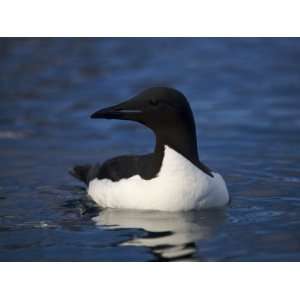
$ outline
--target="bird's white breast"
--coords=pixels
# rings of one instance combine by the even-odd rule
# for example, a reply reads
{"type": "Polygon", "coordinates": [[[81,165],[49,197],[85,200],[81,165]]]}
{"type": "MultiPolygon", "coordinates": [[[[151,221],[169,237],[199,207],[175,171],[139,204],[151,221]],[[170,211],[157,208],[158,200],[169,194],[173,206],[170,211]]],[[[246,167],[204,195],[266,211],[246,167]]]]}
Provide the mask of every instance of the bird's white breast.
{"type": "Polygon", "coordinates": [[[104,207],[127,209],[155,210],[172,211],[181,211],[223,206],[228,203],[229,197],[226,185],[221,175],[213,173],[214,177],[209,176],[203,172],[183,156],[168,146],[165,146],[164,156],[161,168],[158,174],[155,178],[148,180],[142,179],[139,175],[135,175],[127,179],[122,179],[116,182],[114,182],[109,179],[95,179],[90,182],[88,188],[88,194],[99,206],[104,207]]]}

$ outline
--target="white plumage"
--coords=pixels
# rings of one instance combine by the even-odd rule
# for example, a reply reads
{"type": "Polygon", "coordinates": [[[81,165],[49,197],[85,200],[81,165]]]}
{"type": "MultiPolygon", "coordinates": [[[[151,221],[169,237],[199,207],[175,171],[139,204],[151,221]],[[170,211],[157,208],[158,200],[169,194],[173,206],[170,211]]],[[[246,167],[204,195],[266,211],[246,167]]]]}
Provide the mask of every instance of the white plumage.
{"type": "Polygon", "coordinates": [[[148,180],[142,179],[139,175],[135,175],[127,179],[122,179],[116,182],[114,182],[109,179],[95,179],[90,182],[88,188],[88,195],[101,207],[117,208],[124,209],[154,210],[171,211],[185,211],[193,209],[203,209],[223,206],[229,202],[229,196],[227,188],[222,176],[217,173],[213,173],[214,177],[209,176],[203,172],[187,159],[183,156],[168,146],[165,146],[164,156],[161,168],[158,174],[155,178],[148,180]]]}

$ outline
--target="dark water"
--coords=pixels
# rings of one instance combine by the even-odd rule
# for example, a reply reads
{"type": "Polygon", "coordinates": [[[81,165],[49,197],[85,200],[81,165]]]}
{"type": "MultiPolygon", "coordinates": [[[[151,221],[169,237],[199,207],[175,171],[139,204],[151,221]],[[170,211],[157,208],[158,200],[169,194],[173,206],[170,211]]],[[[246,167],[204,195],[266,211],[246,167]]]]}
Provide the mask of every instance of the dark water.
{"type": "Polygon", "coordinates": [[[188,39],[0,39],[0,261],[138,261],[169,260],[240,261],[300,261],[300,151],[299,147],[300,111],[300,39],[188,39]],[[149,131],[136,124],[122,121],[89,120],[90,113],[101,107],[123,100],[141,90],[154,85],[169,85],[183,91],[190,101],[197,121],[200,157],[209,166],[225,176],[232,198],[232,206],[220,211],[177,213],[163,213],[108,210],[100,212],[86,207],[81,184],[68,175],[67,170],[75,164],[101,161],[119,154],[148,152],[153,146],[153,137],[149,131]]]}

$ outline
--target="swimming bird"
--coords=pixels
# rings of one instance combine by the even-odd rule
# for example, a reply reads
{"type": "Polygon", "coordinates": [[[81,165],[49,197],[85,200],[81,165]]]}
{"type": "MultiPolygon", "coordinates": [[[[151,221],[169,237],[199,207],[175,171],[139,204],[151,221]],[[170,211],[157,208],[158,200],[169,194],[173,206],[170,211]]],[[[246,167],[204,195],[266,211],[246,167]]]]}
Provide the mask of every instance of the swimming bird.
{"type": "Polygon", "coordinates": [[[154,133],[156,141],[153,153],[143,155],[126,155],[113,158],[100,165],[93,165],[75,166],[71,174],[87,184],[87,193],[100,207],[105,208],[174,211],[184,211],[225,206],[229,201],[229,194],[224,180],[221,175],[208,168],[204,163],[199,160],[197,144],[196,127],[192,111],[186,98],[180,91],[166,87],[154,87],[146,90],[126,101],[116,105],[99,110],[92,114],[90,118],[129,120],[137,122],[151,129],[154,133]]]}

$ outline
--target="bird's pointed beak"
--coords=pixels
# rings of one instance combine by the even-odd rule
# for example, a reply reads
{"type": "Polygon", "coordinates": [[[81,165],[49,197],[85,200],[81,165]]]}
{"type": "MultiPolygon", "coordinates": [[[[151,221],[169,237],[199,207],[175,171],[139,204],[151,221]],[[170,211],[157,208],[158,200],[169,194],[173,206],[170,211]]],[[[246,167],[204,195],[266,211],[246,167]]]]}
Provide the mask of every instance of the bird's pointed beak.
{"type": "Polygon", "coordinates": [[[138,121],[140,116],[142,115],[142,111],[139,107],[138,102],[136,98],[133,98],[129,100],[121,103],[117,105],[101,109],[92,114],[90,117],[94,119],[98,118],[107,119],[112,119],[129,120],[138,121]]]}

